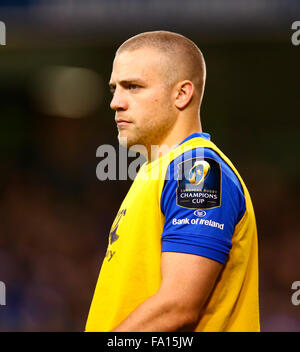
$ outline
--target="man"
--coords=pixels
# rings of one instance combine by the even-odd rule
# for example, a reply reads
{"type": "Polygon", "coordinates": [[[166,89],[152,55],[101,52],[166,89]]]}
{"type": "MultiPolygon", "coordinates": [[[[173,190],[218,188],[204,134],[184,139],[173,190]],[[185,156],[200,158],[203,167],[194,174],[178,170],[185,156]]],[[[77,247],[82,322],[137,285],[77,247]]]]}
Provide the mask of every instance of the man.
{"type": "Polygon", "coordinates": [[[128,147],[139,145],[145,148],[148,160],[141,168],[121,206],[110,232],[108,250],[102,266],[86,325],[87,331],[259,331],[257,233],[254,213],[249,194],[243,181],[231,162],[210,140],[210,135],[202,132],[200,120],[200,108],[204,90],[206,71],[202,54],[194,43],[182,35],[165,31],[154,31],[140,34],[127,40],[117,51],[109,84],[113,93],[111,108],[115,111],[120,143],[126,142],[128,147]]]}

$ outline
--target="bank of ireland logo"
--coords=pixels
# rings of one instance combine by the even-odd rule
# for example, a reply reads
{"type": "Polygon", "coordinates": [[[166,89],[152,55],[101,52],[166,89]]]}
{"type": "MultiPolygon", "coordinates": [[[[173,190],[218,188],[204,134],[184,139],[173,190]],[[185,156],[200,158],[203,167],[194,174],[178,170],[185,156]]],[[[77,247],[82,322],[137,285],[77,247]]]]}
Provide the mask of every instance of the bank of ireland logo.
{"type": "Polygon", "coordinates": [[[195,162],[189,173],[189,181],[190,183],[195,185],[196,186],[200,184],[206,179],[208,175],[210,170],[210,166],[208,162],[204,160],[200,160],[195,162]]]}
{"type": "Polygon", "coordinates": [[[206,212],[203,210],[198,210],[198,209],[194,211],[194,215],[198,217],[205,217],[206,216],[206,212]]]}

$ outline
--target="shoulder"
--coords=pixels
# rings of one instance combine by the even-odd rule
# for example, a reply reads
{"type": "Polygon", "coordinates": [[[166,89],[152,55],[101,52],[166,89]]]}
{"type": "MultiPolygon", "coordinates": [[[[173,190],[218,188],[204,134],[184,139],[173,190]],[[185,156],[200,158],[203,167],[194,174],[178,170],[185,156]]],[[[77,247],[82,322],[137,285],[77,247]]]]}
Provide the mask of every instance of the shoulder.
{"type": "Polygon", "coordinates": [[[246,206],[243,188],[236,174],[217,152],[207,147],[198,147],[184,153],[169,164],[161,198],[161,210],[165,217],[165,221],[162,236],[162,251],[173,251],[201,255],[220,262],[225,263],[232,244],[232,238],[236,225],[244,215],[246,206]]]}
{"type": "Polygon", "coordinates": [[[245,210],[245,198],[243,188],[238,177],[232,169],[220,155],[212,149],[207,147],[198,147],[185,152],[171,162],[168,166],[161,198],[161,209],[163,213],[166,211],[172,197],[176,196],[176,205],[180,207],[195,209],[211,209],[220,207],[225,203],[230,203],[237,215],[236,220],[239,221],[245,210]]]}

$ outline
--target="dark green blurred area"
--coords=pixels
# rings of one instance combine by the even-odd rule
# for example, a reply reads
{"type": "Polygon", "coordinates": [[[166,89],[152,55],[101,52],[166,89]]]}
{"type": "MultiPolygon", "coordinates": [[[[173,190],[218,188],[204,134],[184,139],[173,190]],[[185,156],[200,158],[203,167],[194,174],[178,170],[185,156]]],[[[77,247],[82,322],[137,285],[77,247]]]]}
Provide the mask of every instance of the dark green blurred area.
{"type": "MultiPolygon", "coordinates": [[[[107,235],[118,208],[130,185],[130,181],[99,181],[96,177],[96,148],[103,144],[117,145],[117,132],[113,112],[109,110],[110,94],[107,86],[114,54],[120,42],[97,46],[0,48],[0,114],[1,118],[0,141],[1,164],[0,243],[0,279],[7,284],[7,307],[0,307],[0,331],[79,331],[83,330],[94,288],[106,247],[107,235]],[[37,74],[46,67],[55,65],[87,68],[97,73],[103,81],[103,96],[98,96],[101,103],[97,109],[84,118],[74,119],[49,115],[40,111],[33,90],[37,74]]],[[[247,184],[254,203],[259,231],[262,329],[266,331],[285,329],[300,330],[299,308],[292,305],[290,299],[292,282],[300,279],[299,274],[300,255],[299,216],[299,124],[298,119],[300,108],[299,84],[300,70],[300,49],[289,42],[222,42],[214,44],[192,37],[203,53],[207,63],[207,83],[201,114],[203,130],[210,133],[213,140],[234,163],[247,184]]]]}
{"type": "MultiPolygon", "coordinates": [[[[213,139],[247,172],[247,164],[254,163],[273,170],[272,174],[265,174],[263,169],[254,171],[259,183],[283,177],[293,190],[297,192],[296,184],[299,177],[299,168],[295,164],[300,148],[297,138],[299,131],[298,113],[300,105],[299,98],[299,68],[300,51],[288,43],[244,43],[208,45],[194,39],[201,48],[206,58],[208,74],[205,96],[201,114],[203,129],[212,133],[213,139]]],[[[90,68],[101,75],[106,85],[108,81],[115,47],[39,49],[35,48],[15,50],[2,50],[0,65],[1,118],[1,157],[6,160],[18,160],[24,149],[31,146],[38,132],[35,127],[38,117],[30,91],[36,73],[42,68],[49,65],[61,65],[90,68]]],[[[104,100],[98,112],[84,121],[63,121],[64,125],[81,123],[100,143],[107,132],[114,136],[113,112],[109,112],[109,92],[106,88],[104,100]]]]}

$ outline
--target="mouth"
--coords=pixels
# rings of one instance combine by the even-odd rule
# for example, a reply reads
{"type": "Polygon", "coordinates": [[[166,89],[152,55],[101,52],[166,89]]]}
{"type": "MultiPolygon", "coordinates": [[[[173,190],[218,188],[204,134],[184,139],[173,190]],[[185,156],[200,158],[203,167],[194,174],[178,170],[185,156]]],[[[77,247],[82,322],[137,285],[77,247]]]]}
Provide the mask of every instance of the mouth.
{"type": "Polygon", "coordinates": [[[117,118],[116,121],[117,126],[119,127],[123,126],[127,126],[131,124],[133,122],[130,122],[127,120],[121,118],[117,118]]]}

